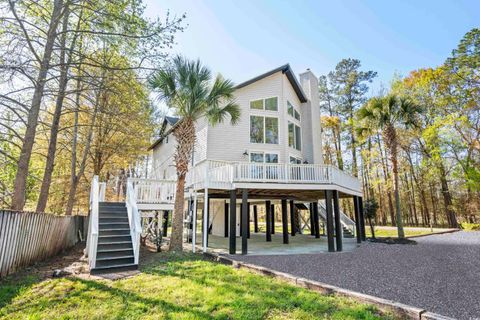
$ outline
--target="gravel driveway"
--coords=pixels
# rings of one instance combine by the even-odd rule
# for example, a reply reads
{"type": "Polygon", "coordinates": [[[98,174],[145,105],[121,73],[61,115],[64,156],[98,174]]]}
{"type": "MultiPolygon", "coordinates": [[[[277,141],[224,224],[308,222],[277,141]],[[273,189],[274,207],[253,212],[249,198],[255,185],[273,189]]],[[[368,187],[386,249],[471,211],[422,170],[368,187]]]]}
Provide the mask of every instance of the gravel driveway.
{"type": "Polygon", "coordinates": [[[240,260],[325,283],[427,309],[429,311],[460,319],[480,319],[480,232],[456,232],[451,234],[434,235],[416,238],[418,245],[392,245],[376,243],[364,243],[352,252],[291,255],[247,256],[236,255],[230,257],[240,260]]]}

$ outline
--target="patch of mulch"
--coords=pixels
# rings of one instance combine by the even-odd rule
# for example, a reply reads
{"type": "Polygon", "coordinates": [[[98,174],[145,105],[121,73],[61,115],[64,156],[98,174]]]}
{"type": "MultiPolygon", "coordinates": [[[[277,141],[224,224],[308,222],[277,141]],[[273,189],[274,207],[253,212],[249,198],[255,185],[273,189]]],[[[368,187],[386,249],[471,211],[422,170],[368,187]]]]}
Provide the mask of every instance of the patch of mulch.
{"type": "Polygon", "coordinates": [[[402,238],[384,237],[379,237],[375,238],[368,238],[368,241],[376,243],[393,244],[401,244],[412,245],[416,245],[417,243],[416,241],[406,238],[400,239],[402,238]]]}

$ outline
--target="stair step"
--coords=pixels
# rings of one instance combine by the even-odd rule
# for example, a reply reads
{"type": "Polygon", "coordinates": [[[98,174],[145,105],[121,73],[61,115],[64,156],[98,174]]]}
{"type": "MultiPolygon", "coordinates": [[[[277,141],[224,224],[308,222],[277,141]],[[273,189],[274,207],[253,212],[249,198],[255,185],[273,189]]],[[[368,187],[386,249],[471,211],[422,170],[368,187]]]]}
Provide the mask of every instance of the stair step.
{"type": "Polygon", "coordinates": [[[129,223],[123,222],[118,223],[114,222],[114,223],[109,222],[107,223],[100,223],[99,226],[100,230],[115,229],[129,229],[129,223]]]}
{"type": "Polygon", "coordinates": [[[127,263],[129,264],[120,264],[109,266],[101,267],[97,267],[91,270],[90,273],[93,274],[112,273],[126,271],[137,270],[139,265],[131,263],[127,263]]]}
{"type": "Polygon", "coordinates": [[[127,259],[134,258],[133,251],[132,249],[132,254],[130,254],[124,255],[126,254],[118,255],[119,256],[115,255],[104,256],[100,257],[97,255],[96,261],[110,261],[114,260],[127,259]]]}
{"type": "Polygon", "coordinates": [[[119,217],[109,218],[99,217],[99,222],[100,224],[109,223],[124,223],[129,224],[128,217],[119,217]]]}
{"type": "Polygon", "coordinates": [[[116,259],[111,259],[101,260],[97,259],[96,262],[96,268],[102,267],[106,267],[118,265],[133,264],[134,262],[134,257],[132,256],[130,257],[123,257],[116,259]]]}
{"type": "Polygon", "coordinates": [[[99,213],[102,214],[115,214],[128,215],[128,211],[126,209],[118,208],[99,208],[99,213]]]}
{"type": "Polygon", "coordinates": [[[115,249],[100,249],[97,251],[97,255],[99,253],[105,254],[103,253],[111,253],[128,252],[133,252],[133,248],[117,248],[115,249]]]}
{"type": "Polygon", "coordinates": [[[118,242],[109,242],[99,243],[97,249],[98,249],[97,253],[98,251],[111,250],[131,250],[133,249],[133,245],[131,241],[122,241],[118,242]]]}
{"type": "Polygon", "coordinates": [[[99,236],[98,244],[111,243],[115,243],[127,241],[131,242],[131,236],[129,235],[114,236],[110,235],[106,235],[102,236],[99,236]]]}
{"type": "Polygon", "coordinates": [[[99,219],[127,219],[128,222],[128,216],[126,213],[125,215],[116,213],[100,213],[99,215],[99,219]]]}
{"type": "Polygon", "coordinates": [[[99,205],[102,206],[124,206],[127,204],[124,202],[99,202],[99,205]]]}
{"type": "Polygon", "coordinates": [[[100,237],[109,236],[130,236],[130,229],[100,229],[99,231],[99,235],[100,237]]]}

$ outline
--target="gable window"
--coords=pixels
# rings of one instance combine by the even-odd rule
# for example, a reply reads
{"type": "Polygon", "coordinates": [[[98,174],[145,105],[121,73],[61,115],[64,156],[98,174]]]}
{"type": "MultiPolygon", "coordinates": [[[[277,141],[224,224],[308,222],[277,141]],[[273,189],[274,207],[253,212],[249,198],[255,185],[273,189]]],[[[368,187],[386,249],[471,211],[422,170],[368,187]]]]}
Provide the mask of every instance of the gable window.
{"type": "Polygon", "coordinates": [[[301,130],[299,126],[291,122],[288,122],[288,140],[289,146],[297,150],[301,150],[301,130]]]}
{"type": "Polygon", "coordinates": [[[278,97],[273,97],[269,98],[256,100],[254,100],[250,102],[250,109],[261,110],[274,111],[278,111],[278,97]]]}
{"type": "Polygon", "coordinates": [[[250,143],[257,143],[278,144],[278,139],[279,135],[278,130],[278,118],[272,117],[256,116],[252,115],[250,118],[250,143]]]}
{"type": "Polygon", "coordinates": [[[299,121],[300,121],[300,115],[299,113],[292,104],[288,101],[287,102],[287,113],[294,118],[299,121]]]}

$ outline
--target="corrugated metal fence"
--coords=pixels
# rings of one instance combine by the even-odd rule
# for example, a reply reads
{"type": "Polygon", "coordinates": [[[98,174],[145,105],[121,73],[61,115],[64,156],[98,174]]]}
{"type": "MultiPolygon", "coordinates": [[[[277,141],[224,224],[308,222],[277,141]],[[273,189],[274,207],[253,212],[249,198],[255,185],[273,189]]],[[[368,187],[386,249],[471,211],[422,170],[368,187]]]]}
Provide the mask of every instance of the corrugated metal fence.
{"type": "Polygon", "coordinates": [[[46,214],[0,210],[0,278],[12,273],[21,267],[29,265],[55,255],[59,253],[63,250],[73,246],[80,241],[80,233],[85,240],[87,224],[87,219],[83,216],[58,216],[46,214]]]}

